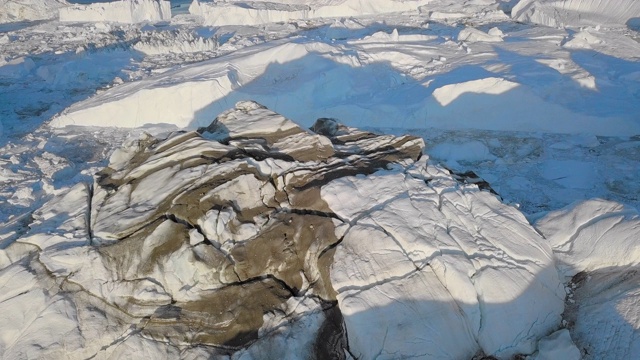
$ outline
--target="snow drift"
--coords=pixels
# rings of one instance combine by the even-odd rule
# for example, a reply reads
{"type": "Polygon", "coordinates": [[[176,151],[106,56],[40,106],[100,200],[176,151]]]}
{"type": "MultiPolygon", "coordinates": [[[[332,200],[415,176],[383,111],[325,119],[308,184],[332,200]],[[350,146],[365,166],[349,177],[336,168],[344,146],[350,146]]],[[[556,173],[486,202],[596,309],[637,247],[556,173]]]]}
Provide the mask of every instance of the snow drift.
{"type": "Polygon", "coordinates": [[[252,1],[206,2],[194,0],[189,9],[189,13],[203,17],[205,25],[215,26],[232,25],[254,25],[272,22],[286,22],[290,20],[300,20],[324,17],[343,17],[369,15],[416,10],[421,6],[430,2],[430,0],[332,0],[317,1],[305,0],[263,1],[252,1]]]}
{"type": "Polygon", "coordinates": [[[57,14],[57,9],[69,5],[65,0],[2,0],[0,3],[0,23],[41,20],[46,20],[55,18],[57,14]]]}
{"type": "Polygon", "coordinates": [[[147,21],[154,21],[169,20],[171,17],[171,11],[170,2],[166,0],[121,0],[107,3],[97,3],[86,5],[75,5],[60,9],[59,14],[60,21],[73,22],[100,22],[105,21],[123,23],[137,23],[147,21]]]}
{"type": "Polygon", "coordinates": [[[631,19],[640,17],[640,3],[636,0],[521,0],[512,10],[512,18],[518,21],[527,22],[554,27],[596,25],[624,25],[631,19]]]}

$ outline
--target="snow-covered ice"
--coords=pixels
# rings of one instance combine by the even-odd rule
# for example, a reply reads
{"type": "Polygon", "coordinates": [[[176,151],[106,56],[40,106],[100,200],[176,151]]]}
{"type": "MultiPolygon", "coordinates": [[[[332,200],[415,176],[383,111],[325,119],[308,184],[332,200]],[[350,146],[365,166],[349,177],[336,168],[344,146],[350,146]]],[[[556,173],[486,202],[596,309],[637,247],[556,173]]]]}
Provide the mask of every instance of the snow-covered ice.
{"type": "Polygon", "coordinates": [[[125,1],[85,5],[39,0],[0,0],[0,210],[1,358],[105,358],[128,357],[252,359],[273,358],[438,358],[623,359],[638,357],[638,209],[640,205],[640,35],[635,1],[450,0],[398,1],[317,0],[192,2],[125,1]],[[57,20],[59,7],[63,13],[74,13],[72,22],[57,20]]]}

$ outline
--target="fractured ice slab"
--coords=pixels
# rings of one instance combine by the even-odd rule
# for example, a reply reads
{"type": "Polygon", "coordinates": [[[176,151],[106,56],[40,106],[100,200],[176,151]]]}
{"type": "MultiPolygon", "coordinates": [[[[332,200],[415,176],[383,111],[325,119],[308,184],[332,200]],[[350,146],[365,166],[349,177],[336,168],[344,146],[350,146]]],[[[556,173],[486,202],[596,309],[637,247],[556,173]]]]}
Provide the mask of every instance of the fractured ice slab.
{"type": "Polygon", "coordinates": [[[8,295],[0,298],[0,313],[11,314],[0,318],[7,335],[0,344],[6,353],[38,357],[54,357],[64,352],[69,358],[136,356],[143,354],[192,357],[283,358],[292,350],[300,358],[418,358],[459,359],[485,353],[505,360],[519,354],[535,354],[539,340],[560,328],[566,292],[555,268],[551,247],[530,225],[518,209],[502,204],[497,196],[429,161],[422,139],[412,136],[381,135],[348,127],[328,118],[319,119],[309,130],[254,102],[241,102],[198,130],[133,138],[111,156],[108,166],[96,174],[93,185],[78,185],[43,206],[27,221],[28,230],[4,241],[0,254],[0,284],[8,295]],[[33,306],[16,306],[16,301],[27,298],[33,306]],[[33,321],[30,311],[44,314],[33,321]]]}
{"type": "Polygon", "coordinates": [[[368,333],[382,341],[383,336],[374,332],[388,327],[393,340],[380,346],[377,352],[391,358],[396,353],[399,339],[403,339],[402,355],[407,357],[430,354],[436,358],[471,358],[478,350],[504,358],[520,353],[532,353],[536,348],[537,340],[558,326],[563,308],[564,292],[555,269],[550,247],[533,229],[516,209],[500,203],[496,196],[473,185],[460,185],[448,171],[419,161],[401,173],[394,171],[377,173],[372,176],[338,179],[322,188],[323,197],[334,212],[352,225],[337,248],[331,272],[332,282],[338,293],[338,302],[344,315],[352,353],[363,354],[364,358],[374,357],[366,342],[351,342],[353,334],[368,333]],[[442,310],[424,313],[420,308],[452,306],[447,319],[443,318],[442,310]],[[419,324],[429,323],[428,327],[421,330],[402,323],[419,316],[419,324]],[[448,341],[438,338],[439,334],[452,331],[449,326],[465,330],[452,332],[448,341]],[[379,322],[379,312],[396,312],[393,316],[379,322]],[[422,284],[413,284],[414,276],[420,276],[422,284]]]}

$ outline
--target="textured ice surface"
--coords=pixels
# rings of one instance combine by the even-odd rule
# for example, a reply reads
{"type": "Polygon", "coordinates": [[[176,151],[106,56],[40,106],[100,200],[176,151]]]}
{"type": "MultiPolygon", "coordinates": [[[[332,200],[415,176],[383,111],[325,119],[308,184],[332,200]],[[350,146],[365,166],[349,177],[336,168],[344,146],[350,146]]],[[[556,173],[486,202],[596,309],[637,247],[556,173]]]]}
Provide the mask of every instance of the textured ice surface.
{"type": "MultiPolygon", "coordinates": [[[[479,350],[502,357],[533,352],[538,338],[558,325],[564,294],[555,269],[550,248],[515,209],[501,204],[493,194],[480,190],[474,185],[460,186],[446,170],[419,163],[402,174],[380,172],[370,177],[338,179],[322,188],[322,194],[336,214],[352,225],[337,248],[331,274],[349,334],[366,332],[370,328],[378,328],[377,320],[384,311],[399,312],[396,319],[384,319],[396,329],[389,331],[394,340],[379,350],[388,356],[393,353],[399,339],[405,338],[413,350],[403,354],[431,354],[439,358],[458,358],[472,355],[479,350]],[[440,307],[453,302],[456,315],[452,318],[440,318],[441,311],[433,311],[433,320],[418,309],[425,303],[440,307]],[[428,323],[432,336],[418,336],[425,331],[406,327],[404,323],[417,316],[427,316],[421,323],[428,323]],[[465,330],[452,332],[457,336],[448,347],[435,335],[450,331],[445,326],[454,326],[465,330]],[[429,289],[429,294],[408,296],[404,305],[402,291],[397,289],[429,289]]],[[[375,357],[368,353],[366,342],[353,345],[367,358],[375,357]]]]}
{"type": "MultiPolygon", "coordinates": [[[[38,317],[39,326],[56,326],[65,331],[36,335],[7,314],[5,321],[17,333],[2,344],[11,354],[28,352],[31,357],[50,356],[66,351],[72,357],[132,355],[138,345],[150,353],[176,352],[188,345],[211,355],[255,356],[262,351],[275,358],[286,351],[284,339],[296,334],[295,346],[301,358],[388,357],[468,358],[480,352],[504,358],[536,352],[538,340],[558,328],[565,295],[548,245],[515,208],[502,204],[494,194],[461,182],[447,170],[429,163],[421,139],[410,136],[375,135],[322,118],[309,131],[254,102],[241,102],[198,132],[179,132],[158,137],[143,135],[112,154],[109,165],[97,174],[92,186],[78,185],[44,205],[28,222],[29,231],[6,243],[1,253],[2,275],[7,291],[29,294],[47,315],[38,317]],[[35,290],[59,283],[55,293],[43,293],[35,290]]],[[[0,304],[1,309],[17,309],[11,297],[0,304]]]]}
{"type": "Polygon", "coordinates": [[[189,353],[185,348],[195,346],[210,356],[254,356],[263,352],[276,359],[294,347],[300,358],[343,358],[345,342],[342,321],[328,273],[334,246],[338,241],[335,228],[340,222],[320,197],[319,185],[349,174],[368,174],[391,164],[409,164],[420,156],[424,141],[414,137],[381,136],[343,127],[332,120],[319,121],[311,132],[257,104],[245,102],[218,117],[200,132],[180,132],[157,137],[143,135],[112,154],[108,167],[98,173],[92,185],[79,184],[51,200],[25,220],[27,231],[4,240],[0,254],[0,282],[5,289],[0,307],[6,306],[7,314],[0,318],[7,334],[0,343],[3,353],[18,357],[56,357],[63,353],[72,358],[127,356],[138,354],[189,353]],[[293,347],[286,343],[298,337],[293,347]]]}
{"type": "Polygon", "coordinates": [[[640,238],[640,217],[637,210],[614,202],[596,199],[574,204],[560,210],[552,212],[536,222],[536,228],[544,234],[553,248],[560,272],[568,278],[572,277],[567,286],[569,294],[565,315],[574,340],[586,359],[606,359],[635,358],[640,355],[640,316],[637,305],[640,294],[638,242],[640,238]]]}
{"type": "MultiPolygon", "coordinates": [[[[600,197],[626,204],[598,205],[589,202],[552,213],[545,231],[567,293],[562,323],[544,335],[530,356],[567,357],[576,354],[563,328],[568,329],[579,351],[587,359],[637,358],[638,292],[633,235],[639,193],[638,89],[638,34],[633,31],[634,18],[627,20],[628,29],[604,21],[580,24],[581,28],[546,27],[513,21],[504,15],[516,1],[479,0],[459,2],[432,0],[416,13],[375,15],[352,18],[298,20],[254,26],[204,26],[196,16],[184,15],[155,24],[20,22],[0,26],[0,116],[4,132],[0,156],[0,268],[15,266],[3,279],[20,279],[4,288],[10,298],[3,320],[2,348],[11,358],[44,357],[39,352],[49,348],[53,358],[123,357],[207,358],[217,351],[221,358],[285,358],[293,353],[305,358],[338,358],[346,344],[353,343],[354,352],[391,359],[396,352],[406,357],[419,350],[388,333],[362,325],[387,317],[400,335],[405,327],[443,339],[441,333],[409,319],[429,319],[442,329],[455,328],[460,348],[442,339],[441,349],[429,350],[441,357],[463,353],[464,358],[480,345],[467,346],[483,314],[475,303],[455,300],[474,296],[476,287],[459,280],[469,273],[461,252],[441,255],[443,262],[427,261],[438,256],[431,247],[422,247],[424,217],[392,216],[415,201],[390,198],[408,184],[409,167],[426,167],[450,188],[495,190],[505,201],[534,220],[577,200],[600,197]],[[271,274],[277,273],[306,295],[290,297],[273,311],[245,318],[256,332],[232,338],[234,345],[252,338],[247,345],[218,350],[190,338],[212,343],[225,337],[202,337],[176,325],[172,320],[196,321],[202,307],[183,308],[204,291],[219,291],[212,283],[224,270],[207,263],[219,261],[204,249],[230,251],[271,224],[241,209],[255,209],[270,198],[265,208],[302,210],[304,217],[331,218],[312,227],[339,240],[321,256],[324,262],[340,248],[345,261],[359,266],[332,270],[343,294],[350,290],[350,308],[378,303],[393,312],[377,308],[350,314],[349,327],[366,329],[347,338],[339,302],[315,297],[323,287],[310,267],[297,277],[294,270],[303,260],[283,261],[290,253],[318,254],[303,244],[269,260],[256,254],[272,254],[281,248],[276,231],[236,255],[240,275],[252,274],[249,257],[271,274]],[[327,142],[331,121],[314,130],[325,134],[291,131],[296,128],[268,110],[242,105],[243,111],[226,113],[205,136],[159,134],[176,125],[124,129],[102,128],[50,128],[42,122],[80,100],[113,100],[134,88],[128,82],[168,88],[162,101],[127,102],[130,111],[100,115],[100,106],[90,115],[105,124],[133,127],[138,115],[153,123],[176,107],[188,108],[203,90],[178,96],[173,85],[198,78],[195,69],[206,75],[213,69],[224,90],[226,76],[232,85],[228,93],[200,111],[187,112],[186,120],[168,116],[163,122],[202,127],[236,101],[254,98],[307,127],[319,116],[339,117],[347,125],[393,127],[384,131],[397,134],[410,128],[413,135],[425,138],[429,160],[362,164],[361,154],[396,143],[393,136],[379,137],[352,129],[342,131],[341,140],[327,142]],[[198,161],[231,162],[224,177],[235,171],[233,166],[250,157],[259,174],[288,173],[267,183],[252,173],[241,173],[207,192],[202,201],[232,205],[206,211],[196,218],[171,217],[143,227],[126,239],[144,237],[148,252],[110,250],[112,257],[88,249],[113,247],[122,240],[109,234],[107,213],[95,223],[89,214],[104,192],[91,184],[94,173],[107,166],[120,171],[112,177],[129,183],[138,212],[123,214],[123,223],[133,226],[155,205],[137,185],[171,186],[198,161]],[[346,224],[309,188],[302,197],[281,184],[302,181],[301,176],[312,178],[314,186],[356,175],[359,192],[375,195],[358,201],[352,190],[334,202],[389,202],[346,224]],[[145,268],[149,277],[132,277],[136,257],[152,259],[176,243],[164,241],[177,231],[184,246],[145,268]],[[410,293],[401,304],[390,303],[385,294],[403,294],[428,282],[435,292],[410,293]],[[83,289],[102,296],[88,311],[77,299],[83,289]],[[358,170],[348,171],[331,160],[348,154],[358,170]],[[277,136],[265,136],[263,118],[278,122],[277,136]],[[240,148],[233,159],[213,160],[210,155],[240,148]],[[110,273],[120,258],[131,271],[110,273]],[[449,281],[442,287],[432,280],[445,270],[449,281]],[[129,132],[133,140],[107,160],[129,132]],[[160,149],[148,144],[170,138],[176,142],[160,149]],[[364,168],[374,172],[369,185],[362,180],[364,168]],[[144,78],[162,78],[162,82],[139,83],[144,78]],[[186,64],[213,58],[217,60],[196,66],[186,64]],[[562,246],[572,237],[573,248],[566,252],[562,246]],[[457,312],[445,301],[451,298],[459,305],[457,312]],[[247,114],[261,114],[241,125],[247,114]],[[397,238],[405,240],[401,246],[389,244],[397,238]],[[455,174],[434,164],[444,162],[455,174]],[[149,108],[163,109],[148,117],[149,108]],[[131,318],[119,318],[124,308],[131,318]],[[147,319],[150,309],[162,308],[147,319]],[[305,165],[294,172],[295,161],[305,165]],[[387,251],[358,252],[362,248],[387,251]],[[37,280],[33,288],[27,275],[37,280]]],[[[199,212],[201,206],[183,206],[190,201],[171,203],[169,214],[199,212]]],[[[103,210],[115,210],[128,190],[106,180],[118,193],[103,210]]],[[[475,206],[455,208],[463,214],[477,214],[475,206]]],[[[411,191],[414,200],[424,186],[417,180],[411,191]]],[[[277,286],[275,297],[263,296],[265,303],[281,302],[277,286]]],[[[221,321],[202,325],[221,330],[227,323],[221,321]]],[[[450,220],[450,234],[461,233],[450,220]]],[[[327,261],[317,269],[331,269],[327,261]]],[[[116,224],[113,231],[128,232],[116,224]]],[[[302,240],[312,231],[300,231],[302,240]]]]}

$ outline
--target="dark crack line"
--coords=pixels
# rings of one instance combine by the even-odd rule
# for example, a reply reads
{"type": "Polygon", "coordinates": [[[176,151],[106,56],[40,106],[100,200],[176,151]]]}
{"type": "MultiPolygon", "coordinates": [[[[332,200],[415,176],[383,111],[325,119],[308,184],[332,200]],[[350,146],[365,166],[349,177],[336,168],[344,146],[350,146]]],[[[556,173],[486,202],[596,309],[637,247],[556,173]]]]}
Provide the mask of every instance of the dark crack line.
{"type": "Polygon", "coordinates": [[[279,278],[272,274],[263,274],[265,275],[260,275],[236,282],[227,284],[226,285],[216,290],[224,289],[230,287],[242,286],[258,282],[263,282],[266,280],[272,280],[280,285],[292,295],[290,296],[296,297],[300,296],[300,291],[289,285],[283,280],[279,278]]]}
{"type": "Polygon", "coordinates": [[[335,243],[331,244],[321,251],[319,255],[318,254],[317,259],[319,259],[323,256],[329,251],[336,248],[338,246],[343,242],[348,232],[348,230],[342,237],[338,239],[335,243]]]}
{"type": "Polygon", "coordinates": [[[320,217],[335,219],[344,222],[338,215],[332,212],[326,212],[318,210],[309,209],[291,208],[279,208],[281,209],[276,209],[276,213],[294,214],[301,215],[312,215],[320,217]]]}
{"type": "Polygon", "coordinates": [[[150,320],[150,316],[146,316],[141,318],[139,324],[131,324],[127,330],[120,336],[115,339],[110,343],[102,346],[94,355],[85,359],[85,360],[89,360],[93,359],[101,352],[125,342],[132,336],[139,334],[143,331],[150,320]],[[145,323],[141,326],[138,326],[143,322],[145,323]]]}
{"type": "Polygon", "coordinates": [[[86,185],[88,196],[87,203],[86,226],[88,236],[89,240],[89,245],[93,245],[93,231],[91,223],[92,221],[92,201],[94,197],[94,185],[90,183],[86,185]]]}

